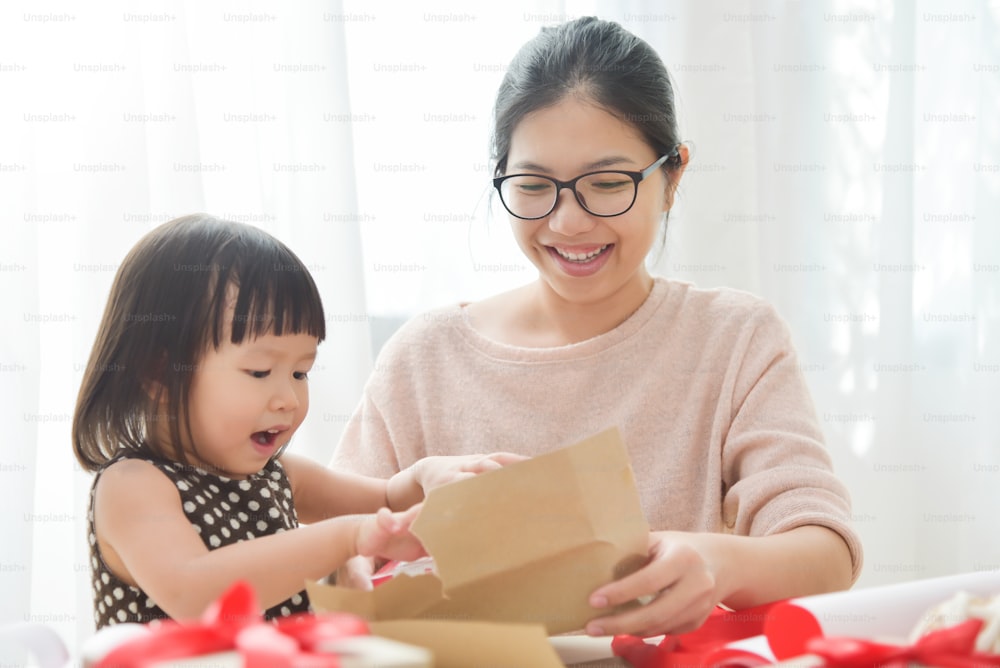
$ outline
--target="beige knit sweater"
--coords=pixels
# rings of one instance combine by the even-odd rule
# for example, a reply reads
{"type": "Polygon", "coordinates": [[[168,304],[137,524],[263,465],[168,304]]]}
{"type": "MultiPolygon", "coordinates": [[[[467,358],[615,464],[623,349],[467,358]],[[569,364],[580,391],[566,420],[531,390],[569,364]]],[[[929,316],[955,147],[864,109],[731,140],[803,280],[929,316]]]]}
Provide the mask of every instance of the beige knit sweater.
{"type": "Polygon", "coordinates": [[[785,324],[769,304],[747,293],[726,289],[698,289],[684,282],[656,278],[649,297],[635,313],[612,331],[576,344],[552,348],[520,348],[487,339],[472,328],[460,304],[430,312],[410,320],[385,344],[358,408],[347,425],[331,464],[370,475],[387,476],[427,455],[466,454],[505,451],[535,455],[577,442],[610,426],[618,426],[628,450],[646,517],[653,529],[767,535],[806,525],[823,525],[841,534],[851,550],[855,580],[861,571],[862,548],[851,526],[849,493],[833,473],[815,411],[785,324]]]}

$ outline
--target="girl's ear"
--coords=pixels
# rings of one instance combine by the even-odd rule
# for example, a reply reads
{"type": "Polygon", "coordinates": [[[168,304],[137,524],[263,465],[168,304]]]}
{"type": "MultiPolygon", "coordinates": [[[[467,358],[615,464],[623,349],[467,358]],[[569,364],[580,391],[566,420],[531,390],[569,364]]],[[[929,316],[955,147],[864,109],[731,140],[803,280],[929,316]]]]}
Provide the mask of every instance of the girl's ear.
{"type": "Polygon", "coordinates": [[[166,387],[162,380],[165,376],[167,360],[165,351],[158,358],[151,368],[147,370],[142,381],[142,388],[148,397],[155,402],[161,402],[165,401],[167,394],[166,387]]]}
{"type": "Polygon", "coordinates": [[[147,380],[142,383],[143,390],[151,401],[162,403],[166,398],[166,388],[159,380],[147,380]]]}
{"type": "Polygon", "coordinates": [[[690,152],[688,146],[684,144],[678,144],[678,151],[680,159],[679,165],[671,169],[667,174],[664,207],[664,212],[668,211],[672,208],[676,191],[682,176],[690,158],[690,152]]]}

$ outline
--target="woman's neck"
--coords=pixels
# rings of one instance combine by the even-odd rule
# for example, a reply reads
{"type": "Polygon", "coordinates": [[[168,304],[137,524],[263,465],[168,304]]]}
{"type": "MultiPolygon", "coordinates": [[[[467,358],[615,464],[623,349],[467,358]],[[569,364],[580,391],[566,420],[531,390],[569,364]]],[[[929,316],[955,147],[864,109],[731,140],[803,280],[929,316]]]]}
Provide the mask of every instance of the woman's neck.
{"type": "Polygon", "coordinates": [[[469,306],[468,311],[472,326],[486,337],[510,345],[533,348],[555,347],[578,343],[604,334],[616,328],[644,304],[652,288],[653,280],[645,271],[625,285],[597,300],[573,300],[559,294],[542,280],[469,306]]]}
{"type": "Polygon", "coordinates": [[[616,291],[593,301],[575,301],[558,294],[546,283],[538,281],[534,284],[536,295],[534,299],[538,324],[557,339],[562,339],[562,345],[578,343],[606,333],[614,329],[626,320],[644,303],[654,283],[648,273],[643,273],[616,291]]]}

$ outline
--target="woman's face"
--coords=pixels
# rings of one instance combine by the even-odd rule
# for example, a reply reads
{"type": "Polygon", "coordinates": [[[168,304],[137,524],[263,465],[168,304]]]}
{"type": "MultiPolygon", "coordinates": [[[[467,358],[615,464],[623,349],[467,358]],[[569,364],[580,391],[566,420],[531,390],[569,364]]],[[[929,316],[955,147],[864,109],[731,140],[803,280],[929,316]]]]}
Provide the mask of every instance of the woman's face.
{"type": "MultiPolygon", "coordinates": [[[[521,249],[538,269],[542,283],[562,299],[577,304],[597,304],[610,298],[639,299],[636,308],[648,293],[650,279],[644,261],[657,237],[663,214],[671,206],[675,184],[671,184],[660,168],[639,184],[635,203],[626,213],[612,217],[598,217],[583,209],[568,189],[561,190],[555,209],[547,216],[537,220],[510,219],[514,235],[521,249]]],[[[600,170],[641,171],[660,157],[632,126],[592,103],[570,95],[553,106],[536,111],[524,117],[513,130],[506,174],[535,173],[566,181],[585,173],[600,170]]]]}

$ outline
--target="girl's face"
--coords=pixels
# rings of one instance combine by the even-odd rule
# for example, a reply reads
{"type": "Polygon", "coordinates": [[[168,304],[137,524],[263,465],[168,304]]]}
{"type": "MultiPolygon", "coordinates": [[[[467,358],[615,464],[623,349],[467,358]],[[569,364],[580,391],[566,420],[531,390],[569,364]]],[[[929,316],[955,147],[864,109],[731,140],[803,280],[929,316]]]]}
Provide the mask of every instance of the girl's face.
{"type": "Polygon", "coordinates": [[[228,477],[241,478],[260,471],[274,454],[288,442],[303,420],[308,410],[309,397],[307,375],[316,357],[318,340],[309,334],[275,335],[268,334],[235,345],[227,340],[217,349],[209,349],[199,361],[193,376],[189,397],[189,418],[197,454],[188,446],[185,453],[195,464],[228,477]]]}
{"type": "MultiPolygon", "coordinates": [[[[639,184],[635,203],[626,213],[613,217],[597,217],[583,209],[568,189],[561,190],[555,210],[540,220],[523,220],[510,216],[510,223],[520,248],[539,270],[542,284],[563,300],[577,304],[598,304],[610,298],[634,301],[636,309],[646,296],[652,282],[643,262],[657,237],[663,213],[670,208],[675,187],[659,168],[639,184]]],[[[566,181],[588,172],[603,170],[641,171],[660,158],[633,127],[592,103],[570,95],[553,106],[536,111],[524,117],[513,130],[506,174],[535,173],[566,181]]]]}

